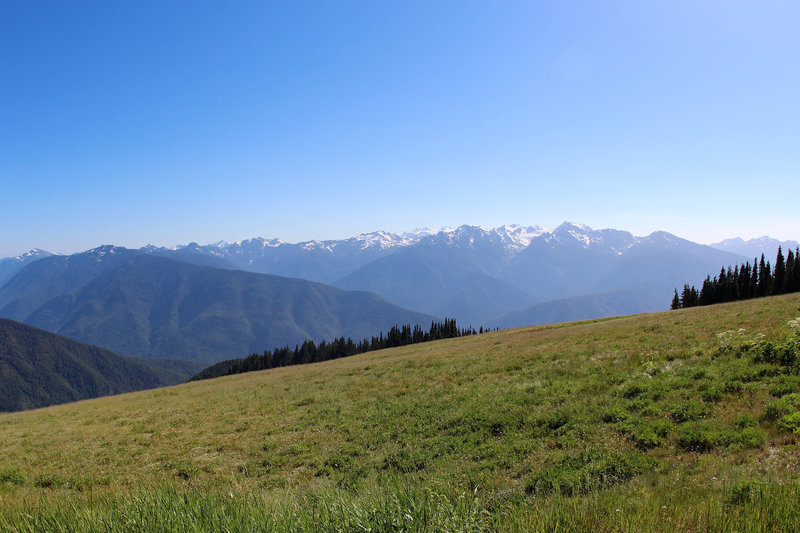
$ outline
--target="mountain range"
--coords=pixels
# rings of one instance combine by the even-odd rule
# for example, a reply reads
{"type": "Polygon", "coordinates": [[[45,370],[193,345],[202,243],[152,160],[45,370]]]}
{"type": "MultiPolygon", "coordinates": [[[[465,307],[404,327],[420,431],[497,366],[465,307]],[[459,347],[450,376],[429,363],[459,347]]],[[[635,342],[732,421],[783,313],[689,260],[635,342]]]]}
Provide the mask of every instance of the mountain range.
{"type": "Polygon", "coordinates": [[[368,338],[401,323],[429,323],[434,317],[393,306],[376,295],[361,291],[348,291],[300,279],[204,266],[134,250],[111,246],[105,246],[79,254],[44,258],[24,268],[0,290],[0,316],[16,320],[84,342],[101,346],[120,353],[152,357],[164,357],[211,362],[298,343],[306,339],[319,340],[339,337],[368,338]]]}
{"type": "MultiPolygon", "coordinates": [[[[396,305],[440,317],[450,316],[465,324],[505,327],[504,316],[535,306],[538,310],[564,298],[584,297],[589,308],[600,308],[590,302],[598,295],[618,294],[634,287],[647,286],[649,290],[617,305],[603,304],[607,312],[646,312],[666,308],[672,289],[717,272],[721,266],[746,261],[745,256],[697,244],[663,232],[637,237],[626,231],[611,229],[596,230],[584,225],[565,223],[555,228],[511,225],[490,229],[464,225],[454,229],[420,230],[399,235],[386,232],[375,232],[339,241],[311,241],[293,244],[276,239],[253,239],[241,242],[151,250],[164,255],[179,254],[186,260],[213,257],[246,270],[303,278],[328,283],[341,288],[374,292],[396,305]]],[[[618,299],[598,296],[607,302],[618,299]]]]}
{"type": "Polygon", "coordinates": [[[341,240],[288,243],[274,237],[201,245],[195,243],[171,248],[149,246],[136,250],[109,245],[69,256],[56,256],[40,250],[0,261],[0,274],[7,278],[0,288],[0,315],[119,352],[150,357],[171,357],[211,362],[290,344],[346,336],[358,339],[378,334],[396,324],[425,323],[446,317],[455,318],[463,325],[502,327],[654,311],[668,308],[673,289],[717,273],[721,267],[752,260],[754,247],[775,245],[771,240],[744,241],[733,239],[711,246],[697,244],[662,231],[641,238],[617,229],[594,230],[588,226],[566,222],[555,228],[512,225],[489,229],[466,225],[456,228],[422,229],[400,234],[379,231],[341,240]]]}

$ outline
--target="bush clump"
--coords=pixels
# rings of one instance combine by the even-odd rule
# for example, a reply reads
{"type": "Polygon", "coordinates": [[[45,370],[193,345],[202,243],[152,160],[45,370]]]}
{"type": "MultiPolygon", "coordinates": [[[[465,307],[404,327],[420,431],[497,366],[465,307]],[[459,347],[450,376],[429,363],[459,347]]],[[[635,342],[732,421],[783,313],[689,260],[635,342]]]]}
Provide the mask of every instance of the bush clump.
{"type": "Polygon", "coordinates": [[[603,449],[594,449],[572,457],[566,457],[555,464],[541,471],[526,483],[525,491],[530,494],[543,495],[556,493],[567,496],[582,494],[594,489],[608,487],[629,480],[655,465],[655,460],[637,452],[620,453],[607,451],[603,449]]]}
{"type": "Polygon", "coordinates": [[[627,421],[630,417],[627,411],[621,407],[615,406],[605,413],[604,414],[602,420],[606,423],[617,423],[627,421]]]}
{"type": "Polygon", "coordinates": [[[800,434],[800,411],[797,411],[790,414],[784,416],[780,419],[779,424],[779,428],[783,431],[789,431],[795,434],[800,434]]]}
{"type": "Polygon", "coordinates": [[[722,399],[723,393],[720,389],[716,388],[710,388],[705,390],[701,394],[701,398],[704,402],[709,403],[714,403],[718,402],[722,399]]]}
{"type": "Polygon", "coordinates": [[[680,423],[698,420],[705,418],[710,414],[710,406],[701,402],[690,400],[669,410],[670,416],[675,422],[680,423]]]}
{"type": "Polygon", "coordinates": [[[758,345],[753,348],[753,362],[758,363],[763,362],[776,364],[787,367],[794,366],[800,358],[800,333],[781,343],[770,341],[761,341],[758,345]]]}
{"type": "Polygon", "coordinates": [[[720,429],[706,422],[686,424],[678,439],[678,444],[687,451],[703,453],[715,448],[727,446],[737,449],[759,448],[765,441],[765,433],[757,427],[741,427],[730,429],[720,429]]]}
{"type": "Polygon", "coordinates": [[[644,420],[629,424],[623,424],[621,428],[629,435],[634,444],[641,449],[646,450],[660,446],[669,435],[673,427],[672,423],[666,420],[654,420],[652,421],[644,420]]]}
{"type": "Polygon", "coordinates": [[[770,390],[770,394],[774,397],[780,398],[793,393],[797,393],[800,388],[800,380],[798,380],[798,376],[781,376],[778,381],[770,390]]]}
{"type": "Polygon", "coordinates": [[[648,390],[647,386],[641,383],[632,383],[624,390],[622,394],[623,398],[628,399],[632,399],[637,397],[643,394],[648,390]]]}
{"type": "Polygon", "coordinates": [[[776,421],[800,407],[800,394],[796,393],[793,393],[782,396],[781,398],[772,401],[767,404],[764,417],[768,420],[776,421]]]}

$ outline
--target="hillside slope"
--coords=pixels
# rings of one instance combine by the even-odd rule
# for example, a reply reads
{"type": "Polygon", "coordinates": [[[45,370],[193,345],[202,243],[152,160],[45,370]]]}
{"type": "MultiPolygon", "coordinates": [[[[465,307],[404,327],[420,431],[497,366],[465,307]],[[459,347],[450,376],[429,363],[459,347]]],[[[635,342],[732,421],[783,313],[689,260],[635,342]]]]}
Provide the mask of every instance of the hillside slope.
{"type": "Polygon", "coordinates": [[[198,370],[198,365],[190,362],[150,360],[121,356],[101,348],[88,345],[7,319],[0,320],[0,411],[13,411],[40,407],[90,398],[181,383],[198,370]]]}
{"type": "MultiPolygon", "coordinates": [[[[253,520],[309,520],[298,531],[359,520],[377,530],[388,530],[423,520],[460,520],[441,530],[497,531],[564,530],[724,531],[787,530],[799,519],[794,471],[798,463],[798,438],[792,429],[800,426],[800,381],[798,377],[800,294],[645,315],[509,330],[370,353],[330,362],[269,370],[0,417],[0,456],[5,457],[6,507],[23,512],[46,491],[54,506],[37,509],[36,517],[68,518],[76,507],[95,505],[77,521],[103,517],[123,527],[130,511],[158,517],[162,508],[188,523],[213,516],[228,528],[241,506],[253,520]],[[91,488],[93,501],[80,495],[91,488]]],[[[245,531],[255,526],[243,523],[230,530],[245,531]]]]}

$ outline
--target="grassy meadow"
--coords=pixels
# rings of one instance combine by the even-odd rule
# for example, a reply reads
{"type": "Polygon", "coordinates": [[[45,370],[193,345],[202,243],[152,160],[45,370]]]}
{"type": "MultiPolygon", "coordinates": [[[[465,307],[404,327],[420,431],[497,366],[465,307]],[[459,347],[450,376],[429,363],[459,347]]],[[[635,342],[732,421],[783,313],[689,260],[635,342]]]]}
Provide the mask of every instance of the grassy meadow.
{"type": "Polygon", "coordinates": [[[268,370],[0,416],[0,531],[750,531],[791,531],[799,524],[800,394],[796,317],[800,316],[800,294],[660,313],[508,330],[381,351],[323,363],[268,370]]]}

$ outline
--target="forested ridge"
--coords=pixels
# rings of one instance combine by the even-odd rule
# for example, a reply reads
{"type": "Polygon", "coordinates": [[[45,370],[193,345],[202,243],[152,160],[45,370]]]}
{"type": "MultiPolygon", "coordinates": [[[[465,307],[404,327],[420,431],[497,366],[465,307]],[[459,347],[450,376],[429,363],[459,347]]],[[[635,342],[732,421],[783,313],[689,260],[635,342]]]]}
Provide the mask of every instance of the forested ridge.
{"type": "Polygon", "coordinates": [[[760,260],[754,259],[752,266],[749,262],[741,265],[722,267],[718,276],[713,277],[707,276],[699,290],[693,285],[685,284],[680,294],[676,288],[671,305],[671,309],[676,309],[707,305],[796,292],[800,291],[800,249],[790,250],[785,258],[779,246],[774,266],[761,255],[760,260]]]}
{"type": "Polygon", "coordinates": [[[14,321],[0,318],[0,411],[17,411],[101,396],[177,384],[184,381],[201,367],[196,362],[138,358],[117,354],[99,347],[86,344],[14,321]]]}
{"type": "Polygon", "coordinates": [[[289,346],[265,351],[261,354],[254,353],[247,357],[222,361],[207,368],[193,377],[190,381],[212,378],[278,367],[318,362],[341,358],[372,351],[443,339],[474,335],[486,331],[482,327],[477,331],[470,327],[459,329],[455,319],[446,319],[442,322],[433,321],[427,332],[418,324],[412,327],[410,324],[392,327],[385,337],[382,331],[378,336],[355,343],[351,338],[340,337],[329,342],[323,339],[318,345],[312,340],[307,340],[293,349],[289,346]]]}

